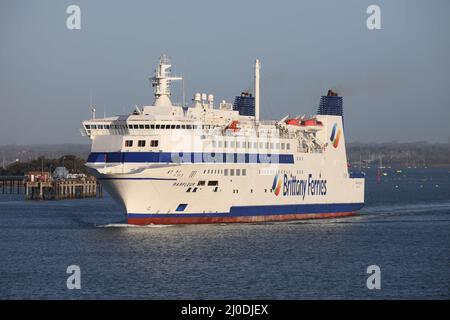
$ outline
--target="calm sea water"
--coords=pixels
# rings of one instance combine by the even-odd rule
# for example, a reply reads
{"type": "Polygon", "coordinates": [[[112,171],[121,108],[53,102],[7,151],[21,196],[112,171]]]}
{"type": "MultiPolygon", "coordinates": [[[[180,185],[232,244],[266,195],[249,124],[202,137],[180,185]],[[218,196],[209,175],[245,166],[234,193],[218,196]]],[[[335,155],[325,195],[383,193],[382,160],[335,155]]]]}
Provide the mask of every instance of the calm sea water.
{"type": "Polygon", "coordinates": [[[450,298],[450,173],[448,169],[403,169],[402,174],[389,169],[381,184],[376,184],[374,170],[367,173],[366,194],[367,205],[358,217],[339,219],[257,224],[200,225],[133,227],[124,225],[125,217],[111,198],[39,202],[25,202],[18,196],[0,195],[0,298],[112,299],[209,299],[238,298],[246,299],[373,298],[450,298]],[[366,267],[374,264],[381,268],[381,290],[367,290],[366,285],[366,267]],[[66,268],[75,264],[81,267],[81,290],[68,290],[66,268]]]}

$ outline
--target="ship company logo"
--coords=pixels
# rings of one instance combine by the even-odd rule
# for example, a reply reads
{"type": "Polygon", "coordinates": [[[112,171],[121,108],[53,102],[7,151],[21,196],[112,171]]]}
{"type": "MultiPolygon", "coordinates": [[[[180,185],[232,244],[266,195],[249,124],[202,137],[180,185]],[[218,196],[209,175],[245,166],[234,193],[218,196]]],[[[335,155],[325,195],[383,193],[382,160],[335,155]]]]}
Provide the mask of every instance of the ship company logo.
{"type": "Polygon", "coordinates": [[[337,127],[337,123],[336,122],[333,126],[332,132],[331,133],[330,140],[332,143],[334,148],[337,148],[339,144],[339,140],[341,135],[342,130],[340,129],[337,130],[337,133],[336,131],[337,127]]]}
{"type": "Polygon", "coordinates": [[[278,175],[276,175],[273,182],[272,189],[273,190],[274,190],[275,195],[278,196],[280,192],[282,185],[283,180],[280,177],[280,180],[278,175]]]}
{"type": "Polygon", "coordinates": [[[284,174],[280,176],[278,175],[275,176],[273,181],[272,188],[276,196],[282,195],[283,196],[301,196],[304,200],[306,195],[313,196],[326,195],[327,191],[327,180],[320,179],[313,179],[313,175],[309,174],[307,179],[297,179],[296,176],[284,174]]]}

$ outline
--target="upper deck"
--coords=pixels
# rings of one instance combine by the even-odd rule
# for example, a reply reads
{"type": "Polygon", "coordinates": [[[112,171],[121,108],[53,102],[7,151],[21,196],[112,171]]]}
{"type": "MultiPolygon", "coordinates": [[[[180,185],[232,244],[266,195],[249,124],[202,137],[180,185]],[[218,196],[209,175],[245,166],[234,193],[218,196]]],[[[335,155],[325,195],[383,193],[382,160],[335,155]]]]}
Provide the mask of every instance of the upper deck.
{"type": "MultiPolygon", "coordinates": [[[[136,107],[132,114],[103,118],[96,118],[94,108],[91,120],[82,121],[81,134],[95,140],[106,142],[105,138],[109,136],[114,139],[116,148],[121,144],[120,150],[129,150],[127,144],[133,144],[133,137],[139,138],[136,144],[143,146],[154,145],[170,148],[168,141],[173,141],[176,136],[184,136],[204,141],[218,141],[217,147],[221,141],[241,144],[245,141],[246,145],[269,146],[269,150],[275,149],[279,151],[285,150],[282,146],[293,145],[298,152],[323,152],[325,144],[322,122],[315,120],[319,125],[308,126],[299,124],[304,119],[299,117],[292,119],[284,118],[278,121],[259,121],[259,109],[254,116],[243,116],[233,109],[231,104],[224,101],[216,108],[214,104],[214,97],[210,94],[195,94],[191,107],[173,106],[170,100],[170,81],[180,80],[183,78],[170,76],[170,63],[166,57],[162,57],[153,77],[152,82],[154,89],[155,100],[152,106],[136,107]],[[270,148],[272,144],[279,147],[270,148]],[[150,141],[146,142],[147,137],[150,141]]],[[[259,92],[256,88],[259,84],[259,64],[258,67],[258,77],[255,77],[255,92],[259,92]]]]}

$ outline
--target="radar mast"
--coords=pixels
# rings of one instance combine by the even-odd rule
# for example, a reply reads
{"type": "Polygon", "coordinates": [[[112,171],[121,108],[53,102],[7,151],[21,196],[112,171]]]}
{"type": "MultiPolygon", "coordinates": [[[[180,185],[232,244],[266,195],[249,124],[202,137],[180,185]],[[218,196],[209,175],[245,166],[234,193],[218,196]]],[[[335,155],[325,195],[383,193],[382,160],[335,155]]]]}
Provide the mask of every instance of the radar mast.
{"type": "Polygon", "coordinates": [[[182,80],[182,77],[170,76],[171,70],[170,71],[171,65],[169,59],[164,53],[160,58],[158,66],[151,80],[154,91],[155,100],[154,102],[154,106],[173,106],[170,99],[171,91],[171,81],[182,80]]]}

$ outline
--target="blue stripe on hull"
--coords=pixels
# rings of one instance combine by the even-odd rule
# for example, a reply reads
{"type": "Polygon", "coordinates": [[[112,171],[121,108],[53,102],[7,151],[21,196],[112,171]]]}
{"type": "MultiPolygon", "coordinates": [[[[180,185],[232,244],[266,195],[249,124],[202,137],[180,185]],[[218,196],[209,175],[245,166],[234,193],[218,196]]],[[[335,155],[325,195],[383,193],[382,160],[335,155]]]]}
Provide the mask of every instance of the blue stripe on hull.
{"type": "Polygon", "coordinates": [[[341,204],[306,204],[284,205],[252,206],[232,206],[230,212],[216,213],[195,213],[173,214],[150,214],[128,213],[128,218],[168,218],[197,217],[223,217],[256,216],[275,215],[298,214],[310,214],[350,212],[354,212],[360,210],[364,205],[364,203],[345,203],[341,204]]]}
{"type": "Polygon", "coordinates": [[[94,152],[89,155],[87,162],[90,163],[102,162],[111,163],[196,163],[269,163],[294,164],[294,156],[291,154],[275,154],[271,155],[263,154],[235,153],[195,153],[189,152],[185,153],[171,152],[94,152]]]}

